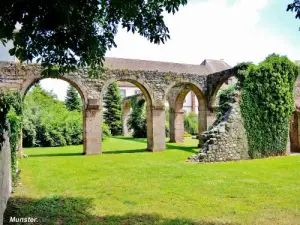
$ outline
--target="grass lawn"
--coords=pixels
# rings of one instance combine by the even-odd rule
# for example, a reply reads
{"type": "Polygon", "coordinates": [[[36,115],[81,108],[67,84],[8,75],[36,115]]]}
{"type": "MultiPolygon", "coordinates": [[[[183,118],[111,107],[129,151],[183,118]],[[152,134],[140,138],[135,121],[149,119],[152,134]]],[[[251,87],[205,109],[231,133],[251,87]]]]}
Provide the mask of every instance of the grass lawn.
{"type": "Polygon", "coordinates": [[[185,162],[187,157],[197,152],[197,140],[187,139],[184,144],[167,144],[167,151],[159,153],[145,152],[146,140],[126,138],[109,138],[103,142],[103,155],[95,156],[81,156],[82,146],[72,146],[57,148],[35,148],[23,150],[30,157],[18,160],[21,171],[20,185],[10,199],[6,215],[6,221],[10,216],[23,217],[37,217],[41,224],[120,224],[124,225],[139,224],[205,224],[300,224],[300,156],[293,156],[223,163],[205,164],[191,164],[185,162]]]}

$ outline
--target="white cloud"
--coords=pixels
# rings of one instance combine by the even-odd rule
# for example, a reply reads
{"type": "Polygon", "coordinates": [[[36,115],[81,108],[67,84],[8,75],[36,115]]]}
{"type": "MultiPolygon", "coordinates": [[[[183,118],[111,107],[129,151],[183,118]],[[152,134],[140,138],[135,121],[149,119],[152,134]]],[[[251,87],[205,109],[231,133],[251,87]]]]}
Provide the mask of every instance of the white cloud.
{"type": "Polygon", "coordinates": [[[186,63],[199,64],[206,58],[219,59],[223,59],[231,65],[234,66],[237,62],[248,61],[258,62],[262,60],[269,54],[274,52],[288,55],[292,59],[297,56],[297,52],[287,41],[285,37],[266,33],[257,26],[260,21],[260,11],[267,6],[269,0],[237,0],[233,4],[229,4],[226,0],[212,0],[208,1],[190,1],[187,6],[180,9],[178,13],[166,16],[166,22],[170,29],[171,39],[164,45],[158,46],[150,43],[144,38],[138,35],[134,35],[123,30],[120,31],[116,38],[118,48],[112,49],[106,56],[117,57],[169,61],[186,63]]]}

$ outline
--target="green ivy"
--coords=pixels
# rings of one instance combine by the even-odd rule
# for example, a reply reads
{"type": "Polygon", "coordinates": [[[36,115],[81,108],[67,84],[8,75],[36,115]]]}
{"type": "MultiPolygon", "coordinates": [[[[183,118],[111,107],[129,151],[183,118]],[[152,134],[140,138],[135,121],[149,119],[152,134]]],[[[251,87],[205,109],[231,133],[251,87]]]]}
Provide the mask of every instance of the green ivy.
{"type": "Polygon", "coordinates": [[[7,130],[10,138],[11,158],[12,175],[13,183],[15,183],[17,179],[17,155],[19,139],[19,135],[21,127],[22,119],[22,102],[20,94],[16,92],[8,92],[2,91],[0,97],[0,128],[1,137],[0,142],[1,148],[4,141],[3,135],[7,130]]]}
{"type": "Polygon", "coordinates": [[[232,102],[233,104],[236,100],[235,99],[235,92],[237,88],[236,85],[231,85],[225,89],[221,90],[218,95],[219,100],[219,104],[216,110],[216,124],[220,123],[222,119],[226,112],[232,108],[232,102]]]}
{"type": "Polygon", "coordinates": [[[293,89],[298,73],[297,67],[286,57],[273,54],[268,56],[265,60],[258,65],[249,65],[248,68],[244,68],[244,71],[239,73],[242,76],[238,77],[242,84],[241,103],[241,111],[247,135],[249,148],[249,155],[253,158],[258,158],[285,154],[286,146],[288,139],[288,132],[289,120],[294,107],[294,98],[293,89]]]}
{"type": "Polygon", "coordinates": [[[197,135],[198,133],[198,114],[194,113],[196,112],[191,112],[189,113],[184,115],[184,128],[185,132],[190,134],[193,135],[197,135]]]}

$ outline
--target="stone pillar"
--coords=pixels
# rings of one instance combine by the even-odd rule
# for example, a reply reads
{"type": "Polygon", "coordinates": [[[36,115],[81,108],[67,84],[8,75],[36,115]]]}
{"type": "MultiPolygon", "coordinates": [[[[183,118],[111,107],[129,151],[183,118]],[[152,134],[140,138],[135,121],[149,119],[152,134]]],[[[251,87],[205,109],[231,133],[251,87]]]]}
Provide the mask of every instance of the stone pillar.
{"type": "Polygon", "coordinates": [[[164,107],[157,108],[153,107],[151,107],[147,105],[147,149],[148,151],[157,152],[164,151],[166,147],[165,142],[166,135],[165,134],[165,111],[164,107]]]}
{"type": "Polygon", "coordinates": [[[84,154],[89,155],[101,154],[102,152],[102,129],[101,125],[102,121],[102,115],[101,108],[99,102],[99,100],[95,99],[88,99],[88,103],[87,108],[84,113],[84,154]]]}
{"type": "Polygon", "coordinates": [[[194,92],[192,90],[191,93],[191,98],[192,108],[192,112],[195,112],[196,114],[196,96],[194,92]]]}
{"type": "Polygon", "coordinates": [[[170,108],[169,116],[170,132],[170,142],[177,143],[185,142],[184,141],[184,113],[183,109],[182,109],[178,111],[174,109],[170,108]]]}
{"type": "Polygon", "coordinates": [[[131,107],[129,102],[125,102],[122,107],[123,107],[122,110],[122,132],[123,136],[130,136],[131,134],[128,128],[127,122],[128,120],[129,114],[130,116],[130,109],[131,107]]]}
{"type": "Polygon", "coordinates": [[[203,137],[203,133],[207,130],[207,112],[205,104],[200,104],[199,102],[198,111],[198,131],[199,143],[198,147],[202,147],[204,143],[203,137]]]}

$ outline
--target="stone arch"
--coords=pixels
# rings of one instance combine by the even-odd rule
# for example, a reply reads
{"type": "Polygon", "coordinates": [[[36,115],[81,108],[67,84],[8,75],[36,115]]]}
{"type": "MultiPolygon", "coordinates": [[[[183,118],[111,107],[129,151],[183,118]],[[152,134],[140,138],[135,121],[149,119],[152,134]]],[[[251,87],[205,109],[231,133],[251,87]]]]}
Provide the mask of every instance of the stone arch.
{"type": "Polygon", "coordinates": [[[37,82],[41,80],[50,78],[51,79],[57,79],[65,81],[72,85],[72,86],[76,88],[76,89],[79,93],[83,102],[83,106],[85,106],[87,103],[88,102],[87,91],[83,84],[82,85],[81,81],[76,79],[75,77],[69,76],[51,77],[52,76],[43,77],[39,75],[37,76],[32,76],[27,79],[21,84],[20,89],[20,93],[22,97],[23,98],[24,98],[29,89],[37,82]]]}
{"type": "MultiPolygon", "coordinates": [[[[82,103],[82,117],[83,125],[82,123],[83,129],[83,153],[87,155],[87,136],[86,131],[87,133],[86,124],[86,105],[88,101],[87,94],[87,93],[81,82],[76,80],[75,78],[70,76],[52,77],[51,76],[43,77],[39,75],[35,75],[37,76],[32,76],[27,79],[21,84],[20,89],[20,93],[23,101],[25,97],[30,88],[37,82],[44,79],[57,79],[65,81],[71,85],[76,88],[81,97],[82,103]]],[[[19,154],[22,155],[22,130],[20,135],[19,150],[19,154]]]]}
{"type": "Polygon", "coordinates": [[[146,99],[146,101],[152,103],[150,104],[154,104],[152,93],[153,93],[152,89],[142,80],[138,79],[134,79],[130,77],[124,76],[120,77],[117,77],[106,80],[102,88],[100,95],[101,103],[103,100],[103,96],[105,91],[107,90],[108,86],[115,82],[120,81],[128,82],[133,84],[139,88],[142,92],[146,99]]]}
{"type": "Polygon", "coordinates": [[[209,103],[208,107],[211,112],[215,112],[216,108],[216,100],[217,94],[224,83],[228,81],[231,78],[236,77],[232,75],[232,76],[227,77],[223,77],[216,85],[212,92],[212,94],[211,94],[209,103]]]}
{"type": "Polygon", "coordinates": [[[199,146],[203,145],[202,136],[203,132],[207,131],[207,102],[206,98],[201,89],[195,84],[188,82],[181,82],[172,85],[168,88],[166,93],[167,99],[169,103],[170,109],[170,142],[182,142],[184,139],[184,115],[183,108],[184,100],[187,94],[191,91],[193,91],[197,98],[198,102],[198,128],[199,146]]]}
{"type": "MultiPolygon", "coordinates": [[[[161,121],[165,119],[164,108],[162,109],[154,105],[153,100],[152,92],[150,88],[146,83],[138,79],[134,79],[124,76],[120,77],[112,78],[106,81],[101,91],[100,101],[102,104],[104,94],[110,84],[119,81],[129,82],[137,86],[142,92],[146,100],[147,122],[147,150],[155,152],[159,151],[163,151],[165,148],[165,123],[162,124],[161,121]],[[161,133],[163,129],[163,137],[161,133]]],[[[103,116],[100,117],[103,118],[103,116]]]]}

